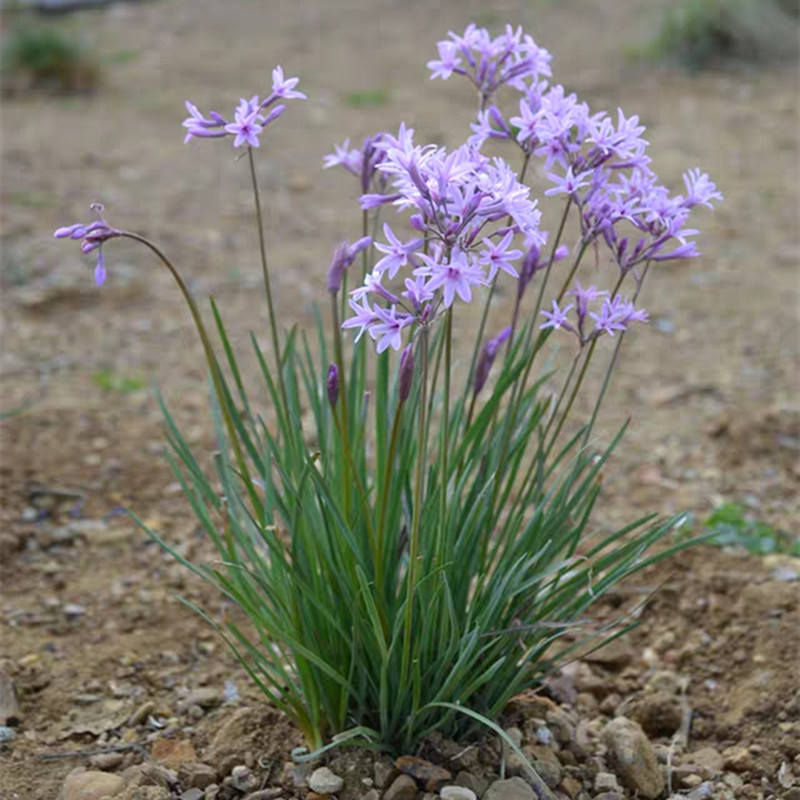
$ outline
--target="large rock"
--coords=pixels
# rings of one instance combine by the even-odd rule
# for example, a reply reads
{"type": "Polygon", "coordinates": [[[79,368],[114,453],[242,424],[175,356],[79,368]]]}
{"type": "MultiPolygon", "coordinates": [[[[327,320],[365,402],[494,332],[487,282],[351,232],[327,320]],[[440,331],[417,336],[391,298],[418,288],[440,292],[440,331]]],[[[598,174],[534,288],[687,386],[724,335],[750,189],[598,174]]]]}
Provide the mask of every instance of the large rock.
{"type": "Polygon", "coordinates": [[[624,717],[618,717],[610,722],[603,731],[602,737],[609,751],[609,761],[622,783],[646,800],[655,800],[664,790],[665,782],[652,745],[639,724],[624,717]]]}
{"type": "Polygon", "coordinates": [[[96,771],[70,772],[63,786],[60,800],[102,800],[116,797],[122,792],[125,782],[121,777],[108,773],[96,771]]]}

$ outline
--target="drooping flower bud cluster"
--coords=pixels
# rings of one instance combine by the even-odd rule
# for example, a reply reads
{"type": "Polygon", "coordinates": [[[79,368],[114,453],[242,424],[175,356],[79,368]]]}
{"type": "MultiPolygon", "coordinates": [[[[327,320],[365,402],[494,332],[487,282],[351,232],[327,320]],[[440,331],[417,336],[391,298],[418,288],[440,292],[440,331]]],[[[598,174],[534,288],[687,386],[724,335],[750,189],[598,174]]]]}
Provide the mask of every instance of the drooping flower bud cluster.
{"type": "Polygon", "coordinates": [[[102,250],[102,244],[109,239],[124,235],[122,231],[110,227],[103,216],[104,208],[102,204],[95,203],[91,205],[91,209],[97,213],[99,219],[87,224],[79,223],[57,229],[54,233],[54,238],[70,238],[74,240],[84,239],[80,251],[87,254],[97,249],[98,255],[94,274],[96,285],[101,286],[106,278],[105,260],[102,250]]]}

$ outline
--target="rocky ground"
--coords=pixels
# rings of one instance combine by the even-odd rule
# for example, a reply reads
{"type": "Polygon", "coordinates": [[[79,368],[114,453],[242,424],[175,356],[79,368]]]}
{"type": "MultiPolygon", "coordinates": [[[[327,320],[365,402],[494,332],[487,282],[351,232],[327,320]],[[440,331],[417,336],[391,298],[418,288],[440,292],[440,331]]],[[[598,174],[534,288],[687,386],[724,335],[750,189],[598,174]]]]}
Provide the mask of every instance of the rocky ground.
{"type": "Polygon", "coordinates": [[[621,642],[565,669],[536,695],[520,697],[501,721],[539,776],[495,737],[476,742],[429,741],[399,760],[346,749],[307,767],[290,761],[300,736],[282,716],[264,705],[212,632],[173,597],[181,594],[220,618],[236,613],[146,540],[122,512],[129,507],[193,559],[212,558],[163,459],[161,416],[149,386],[157,383],[194,446],[212,449],[199,349],[174,289],[142,252],[124,245],[108,249],[110,278],[102,293],[92,288],[90,263],[49,233],[86,215],[90,201],[105,201],[110,220],[154,237],[183,265],[199,298],[217,297],[237,343],[265,331],[246,174],[229,152],[204,141],[181,147],[184,98],[212,108],[261,90],[275,62],[300,77],[310,99],[280,121],[258,163],[267,191],[276,292],[289,321],[309,324],[333,246],[358,232],[356,190],[344,176],[318,170],[334,143],[409,121],[424,139],[457,145],[474,110],[466,86],[428,82],[424,66],[442,35],[474,19],[484,25],[520,23],[556,55],[555,77],[595,106],[642,114],[659,174],[676,187],[686,166],[710,171],[727,200],[701,220],[703,259],[659,271],[642,298],[654,321],[626,343],[626,358],[607,403],[607,431],[632,413],[632,428],[605,480],[600,516],[611,525],[647,512],[691,511],[700,520],[722,501],[742,503],[754,515],[796,537],[800,515],[797,72],[794,68],[691,75],[633,64],[626,54],[652,34],[659,4],[642,0],[500,0],[488,8],[479,0],[257,3],[252,0],[165,0],[83,12],[72,19],[103,56],[105,83],[91,96],[24,93],[4,98],[2,124],[2,402],[0,428],[0,800],[98,800],[105,796],[136,800],[253,800],[325,797],[384,800],[532,798],[795,798],[800,797],[800,580],[797,560],[708,547],[690,550],[641,575],[594,609],[599,621],[634,612],[641,625],[621,642]]]}

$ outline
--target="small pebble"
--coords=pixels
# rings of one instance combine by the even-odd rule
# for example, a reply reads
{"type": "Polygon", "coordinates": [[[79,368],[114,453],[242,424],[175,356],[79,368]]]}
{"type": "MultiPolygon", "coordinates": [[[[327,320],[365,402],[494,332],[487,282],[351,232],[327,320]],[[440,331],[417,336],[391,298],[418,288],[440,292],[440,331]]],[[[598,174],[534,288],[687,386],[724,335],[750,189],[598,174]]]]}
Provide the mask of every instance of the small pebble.
{"type": "Polygon", "coordinates": [[[477,796],[474,791],[468,788],[460,786],[449,785],[442,788],[440,792],[440,796],[442,800],[477,800],[477,796]]]}
{"type": "Polygon", "coordinates": [[[233,768],[230,777],[230,784],[239,791],[244,792],[252,791],[255,783],[251,768],[244,765],[238,765],[233,768]]]}
{"type": "Polygon", "coordinates": [[[0,726],[0,743],[14,740],[16,738],[16,734],[14,730],[7,726],[0,726]]]}
{"type": "Polygon", "coordinates": [[[309,778],[308,785],[311,790],[320,794],[334,794],[340,791],[344,784],[343,779],[334,773],[327,767],[320,767],[312,772],[309,778]]]}

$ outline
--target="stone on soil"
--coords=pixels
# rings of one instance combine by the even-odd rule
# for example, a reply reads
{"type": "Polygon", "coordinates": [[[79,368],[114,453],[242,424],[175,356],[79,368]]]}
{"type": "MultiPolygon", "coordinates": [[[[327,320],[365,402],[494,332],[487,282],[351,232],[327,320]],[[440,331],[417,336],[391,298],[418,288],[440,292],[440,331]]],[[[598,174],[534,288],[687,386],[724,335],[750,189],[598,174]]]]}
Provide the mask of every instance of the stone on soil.
{"type": "Polygon", "coordinates": [[[255,779],[251,769],[245,765],[237,765],[232,769],[230,777],[225,782],[229,781],[231,786],[242,793],[248,792],[255,788],[255,779]]]}
{"type": "Polygon", "coordinates": [[[416,782],[408,775],[403,775],[399,776],[392,782],[383,795],[383,800],[416,800],[418,795],[416,782]]]}
{"type": "Polygon", "coordinates": [[[533,790],[525,781],[518,777],[513,777],[506,780],[500,780],[492,782],[482,800],[537,800],[533,790]]]}
{"type": "Polygon", "coordinates": [[[488,787],[489,783],[485,778],[479,777],[467,771],[462,771],[457,774],[454,783],[456,785],[471,789],[479,798],[483,797],[488,787]]]}
{"type": "Polygon", "coordinates": [[[441,788],[440,795],[441,800],[477,800],[477,796],[475,792],[466,787],[453,785],[449,785],[441,788]]]}
{"type": "Polygon", "coordinates": [[[631,702],[626,708],[626,714],[640,724],[645,732],[651,736],[670,736],[680,728],[683,716],[682,702],[678,696],[662,691],[656,691],[647,693],[631,702]]]}
{"type": "Polygon", "coordinates": [[[74,772],[69,774],[62,788],[61,800],[101,800],[118,796],[124,788],[125,782],[121,777],[112,774],[96,771],[74,772]]]}
{"type": "Polygon", "coordinates": [[[639,724],[624,717],[618,717],[606,725],[602,737],[609,751],[608,755],[610,764],[624,785],[636,792],[646,800],[655,800],[664,790],[665,782],[652,745],[639,724]]]}
{"type": "Polygon", "coordinates": [[[208,764],[197,762],[188,762],[180,765],[178,772],[178,777],[180,785],[187,788],[195,788],[204,789],[216,782],[216,770],[208,764]]]}
{"type": "Polygon", "coordinates": [[[447,770],[415,756],[401,756],[395,762],[396,768],[417,780],[427,791],[436,791],[442,785],[452,779],[452,774],[447,770]]]}
{"type": "Polygon", "coordinates": [[[340,791],[344,784],[343,779],[334,773],[327,767],[321,767],[313,771],[308,781],[309,787],[311,790],[320,794],[334,794],[340,791]]]}
{"type": "Polygon", "coordinates": [[[550,788],[554,788],[560,784],[562,776],[562,768],[557,756],[553,750],[544,746],[532,746],[525,751],[530,757],[533,768],[538,775],[550,788]]]}

